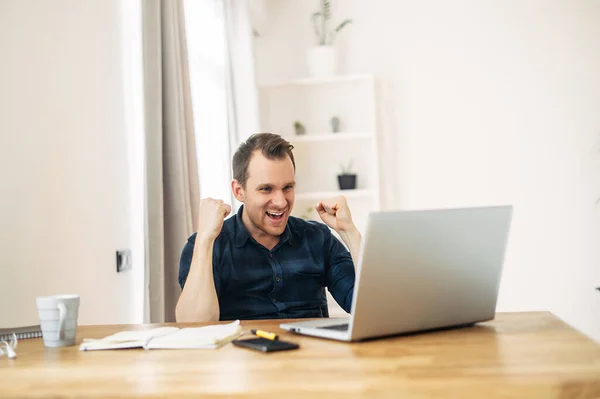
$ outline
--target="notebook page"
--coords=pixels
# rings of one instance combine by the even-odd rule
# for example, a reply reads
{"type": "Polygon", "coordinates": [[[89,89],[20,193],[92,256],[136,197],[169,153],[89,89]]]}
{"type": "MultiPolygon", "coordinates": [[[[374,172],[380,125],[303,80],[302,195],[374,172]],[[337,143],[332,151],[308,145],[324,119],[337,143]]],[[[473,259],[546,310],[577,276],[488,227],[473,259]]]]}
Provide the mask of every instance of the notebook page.
{"type": "Polygon", "coordinates": [[[150,340],[154,337],[160,337],[175,332],[179,329],[175,327],[161,327],[156,329],[133,331],[124,331],[99,339],[84,339],[82,344],[80,346],[80,350],[84,351],[89,350],[120,349],[131,348],[141,348],[150,340]]]}
{"type": "Polygon", "coordinates": [[[161,327],[153,329],[148,330],[130,331],[124,331],[116,333],[98,340],[85,340],[88,341],[100,341],[108,343],[114,343],[136,341],[147,342],[150,338],[163,336],[174,332],[179,329],[176,327],[161,327]]]}
{"type": "Polygon", "coordinates": [[[226,324],[205,326],[203,327],[195,327],[183,328],[172,334],[155,338],[150,341],[145,348],[149,349],[157,349],[161,348],[165,349],[190,348],[210,348],[217,347],[235,338],[240,334],[242,329],[239,320],[226,324]]]}

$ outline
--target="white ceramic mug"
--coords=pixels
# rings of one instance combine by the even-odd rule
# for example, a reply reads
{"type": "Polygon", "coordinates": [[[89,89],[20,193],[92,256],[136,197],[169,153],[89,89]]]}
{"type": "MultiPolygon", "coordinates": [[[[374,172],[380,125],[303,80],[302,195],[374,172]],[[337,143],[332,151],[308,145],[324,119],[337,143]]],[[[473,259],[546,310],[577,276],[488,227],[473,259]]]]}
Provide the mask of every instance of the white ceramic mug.
{"type": "Polygon", "coordinates": [[[74,345],[75,343],[78,314],[80,299],[80,295],[53,295],[55,296],[37,297],[36,301],[44,343],[46,347],[58,347],[74,345]]]}

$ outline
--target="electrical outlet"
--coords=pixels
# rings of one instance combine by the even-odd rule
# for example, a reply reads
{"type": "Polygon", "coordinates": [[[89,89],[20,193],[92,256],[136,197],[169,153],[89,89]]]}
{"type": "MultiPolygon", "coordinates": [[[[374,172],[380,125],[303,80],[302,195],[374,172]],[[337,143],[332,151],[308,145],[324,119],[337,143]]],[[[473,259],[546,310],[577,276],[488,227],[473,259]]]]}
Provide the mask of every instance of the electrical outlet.
{"type": "Polygon", "coordinates": [[[131,251],[132,250],[126,249],[122,250],[117,250],[116,255],[116,260],[117,272],[122,272],[131,269],[132,266],[131,251]]]}

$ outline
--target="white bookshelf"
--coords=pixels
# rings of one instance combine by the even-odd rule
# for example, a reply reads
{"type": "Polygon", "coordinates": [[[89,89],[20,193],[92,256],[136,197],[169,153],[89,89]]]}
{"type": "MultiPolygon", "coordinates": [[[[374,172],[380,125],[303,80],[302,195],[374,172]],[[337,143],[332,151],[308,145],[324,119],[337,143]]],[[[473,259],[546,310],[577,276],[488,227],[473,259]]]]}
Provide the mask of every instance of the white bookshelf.
{"type": "Polygon", "coordinates": [[[353,83],[363,81],[372,81],[373,79],[372,75],[364,74],[350,74],[346,75],[340,75],[328,77],[315,77],[303,78],[285,81],[275,82],[269,82],[259,85],[259,89],[267,89],[280,88],[290,86],[324,85],[331,84],[336,84],[353,83]]]}
{"type": "Polygon", "coordinates": [[[337,133],[306,134],[304,135],[296,136],[290,140],[292,144],[300,144],[308,142],[338,141],[345,141],[361,139],[365,140],[369,140],[373,137],[373,133],[365,133],[355,132],[353,133],[345,133],[341,134],[337,133]]]}
{"type": "Polygon", "coordinates": [[[358,198],[367,198],[373,196],[374,194],[373,190],[365,189],[356,189],[352,190],[340,190],[324,191],[302,192],[296,192],[296,200],[298,201],[313,200],[318,201],[326,198],[330,198],[335,197],[340,195],[344,195],[347,199],[358,198]]]}
{"type": "MultiPolygon", "coordinates": [[[[321,221],[314,207],[318,201],[342,195],[346,197],[357,227],[364,235],[368,213],[380,209],[379,173],[374,79],[372,75],[357,74],[318,78],[309,78],[259,84],[259,100],[261,131],[280,134],[294,145],[294,153],[296,164],[296,201],[292,215],[321,221]],[[352,160],[352,172],[357,173],[357,188],[350,190],[339,190],[337,178],[342,165],[346,166],[352,160]],[[339,132],[333,132],[330,121],[334,115],[341,120],[339,132]],[[294,128],[294,121],[300,121],[306,129],[306,134],[297,135],[294,128]]],[[[328,294],[330,312],[332,316],[346,314],[328,294]]]]}

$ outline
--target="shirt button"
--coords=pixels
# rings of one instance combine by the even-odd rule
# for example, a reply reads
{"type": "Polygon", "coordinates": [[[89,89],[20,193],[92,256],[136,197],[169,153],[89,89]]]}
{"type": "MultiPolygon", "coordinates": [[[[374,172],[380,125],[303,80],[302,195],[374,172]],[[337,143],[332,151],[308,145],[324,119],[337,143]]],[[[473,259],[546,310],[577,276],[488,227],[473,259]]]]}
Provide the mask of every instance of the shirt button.
{"type": "Polygon", "coordinates": [[[276,279],[277,283],[278,282],[281,280],[279,276],[277,276],[276,279]]]}
{"type": "Polygon", "coordinates": [[[273,255],[272,253],[271,253],[269,253],[269,257],[271,257],[272,259],[273,255]]]}

